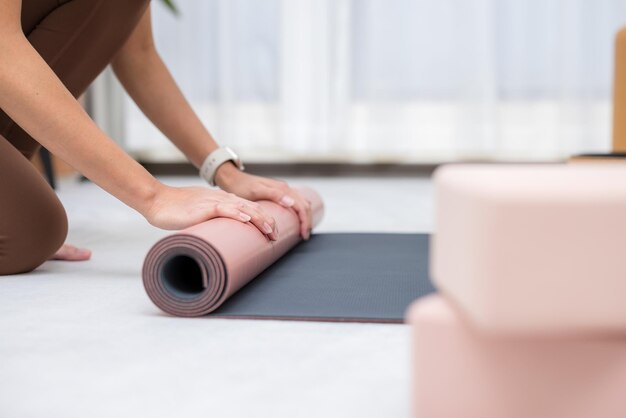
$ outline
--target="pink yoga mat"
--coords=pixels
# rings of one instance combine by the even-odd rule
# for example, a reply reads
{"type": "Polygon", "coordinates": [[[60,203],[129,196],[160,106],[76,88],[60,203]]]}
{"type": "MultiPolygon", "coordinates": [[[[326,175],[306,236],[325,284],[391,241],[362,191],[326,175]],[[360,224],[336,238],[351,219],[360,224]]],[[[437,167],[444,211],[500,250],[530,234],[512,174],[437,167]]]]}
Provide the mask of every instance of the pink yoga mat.
{"type": "MultiPolygon", "coordinates": [[[[285,208],[275,203],[267,201],[260,201],[263,210],[275,218],[279,236],[278,241],[271,241],[254,226],[225,218],[216,218],[166,237],[157,242],[150,250],[145,260],[142,273],[144,286],[150,299],[162,310],[172,315],[193,317],[206,315],[220,307],[226,300],[300,242],[299,220],[294,210],[285,208]]],[[[311,203],[314,227],[320,222],[324,211],[323,203],[320,196],[312,189],[304,188],[298,190],[311,203]]]]}

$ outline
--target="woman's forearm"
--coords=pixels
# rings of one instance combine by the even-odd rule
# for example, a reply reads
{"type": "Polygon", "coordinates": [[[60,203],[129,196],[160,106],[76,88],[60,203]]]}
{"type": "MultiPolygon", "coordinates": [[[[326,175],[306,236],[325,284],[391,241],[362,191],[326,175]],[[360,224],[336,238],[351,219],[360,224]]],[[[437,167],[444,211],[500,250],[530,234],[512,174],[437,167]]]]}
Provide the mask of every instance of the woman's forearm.
{"type": "Polygon", "coordinates": [[[218,147],[211,135],[200,120],[187,101],[154,47],[151,34],[150,15],[148,11],[125,45],[119,52],[112,63],[114,71],[126,90],[146,116],[180,149],[195,166],[199,167],[209,153],[218,147]]]}
{"type": "Polygon", "coordinates": [[[40,143],[78,170],[95,183],[130,206],[142,213],[146,213],[149,209],[152,200],[160,185],[145,169],[131,158],[98,128],[20,31],[14,31],[0,35],[0,107],[21,127],[40,143]]]}

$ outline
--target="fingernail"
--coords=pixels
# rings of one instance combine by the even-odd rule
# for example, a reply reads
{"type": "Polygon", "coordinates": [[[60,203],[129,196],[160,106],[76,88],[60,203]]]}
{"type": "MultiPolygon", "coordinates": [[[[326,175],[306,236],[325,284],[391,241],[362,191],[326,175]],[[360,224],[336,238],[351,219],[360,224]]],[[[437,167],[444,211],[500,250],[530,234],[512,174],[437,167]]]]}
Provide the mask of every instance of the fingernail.
{"type": "Polygon", "coordinates": [[[294,205],[295,204],[295,200],[289,196],[287,195],[286,195],[281,199],[280,203],[285,206],[288,207],[290,207],[294,205]]]}
{"type": "Polygon", "coordinates": [[[267,223],[264,223],[263,227],[265,232],[268,234],[272,233],[273,231],[272,227],[267,223]]]}
{"type": "Polygon", "coordinates": [[[251,216],[248,215],[242,212],[240,212],[239,216],[242,221],[247,222],[251,220],[251,216]]]}

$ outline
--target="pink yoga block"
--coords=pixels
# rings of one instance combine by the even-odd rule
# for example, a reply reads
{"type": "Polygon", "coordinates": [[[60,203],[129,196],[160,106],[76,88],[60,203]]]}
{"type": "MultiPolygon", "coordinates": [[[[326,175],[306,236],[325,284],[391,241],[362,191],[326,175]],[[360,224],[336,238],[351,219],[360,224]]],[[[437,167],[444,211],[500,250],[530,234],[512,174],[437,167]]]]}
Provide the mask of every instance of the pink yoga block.
{"type": "Polygon", "coordinates": [[[615,337],[589,339],[566,337],[559,339],[551,337],[525,339],[517,337],[500,337],[478,334],[442,296],[434,295],[417,301],[410,308],[407,315],[412,334],[413,418],[626,418],[626,339],[615,337]]]}
{"type": "Polygon", "coordinates": [[[440,168],[435,174],[436,194],[436,225],[432,243],[431,276],[437,288],[465,311],[473,323],[482,330],[503,333],[566,333],[587,332],[598,333],[626,331],[626,167],[592,165],[451,165],[440,168]]]}

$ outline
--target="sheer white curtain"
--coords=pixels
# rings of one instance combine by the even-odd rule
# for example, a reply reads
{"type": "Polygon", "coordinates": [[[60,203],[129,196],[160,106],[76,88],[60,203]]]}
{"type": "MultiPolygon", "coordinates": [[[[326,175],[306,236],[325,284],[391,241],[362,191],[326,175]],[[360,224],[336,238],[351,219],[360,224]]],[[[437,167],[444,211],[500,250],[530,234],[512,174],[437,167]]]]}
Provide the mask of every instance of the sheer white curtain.
{"type": "MultiPolygon", "coordinates": [[[[177,0],[182,15],[176,18],[154,1],[154,26],[158,48],[193,105],[220,142],[236,148],[247,161],[436,162],[472,158],[538,160],[561,158],[573,152],[607,150],[610,142],[610,108],[614,34],[626,21],[626,1],[618,0],[177,0]]],[[[174,160],[181,157],[143,116],[128,98],[124,103],[125,147],[145,159],[174,160]]]]}

